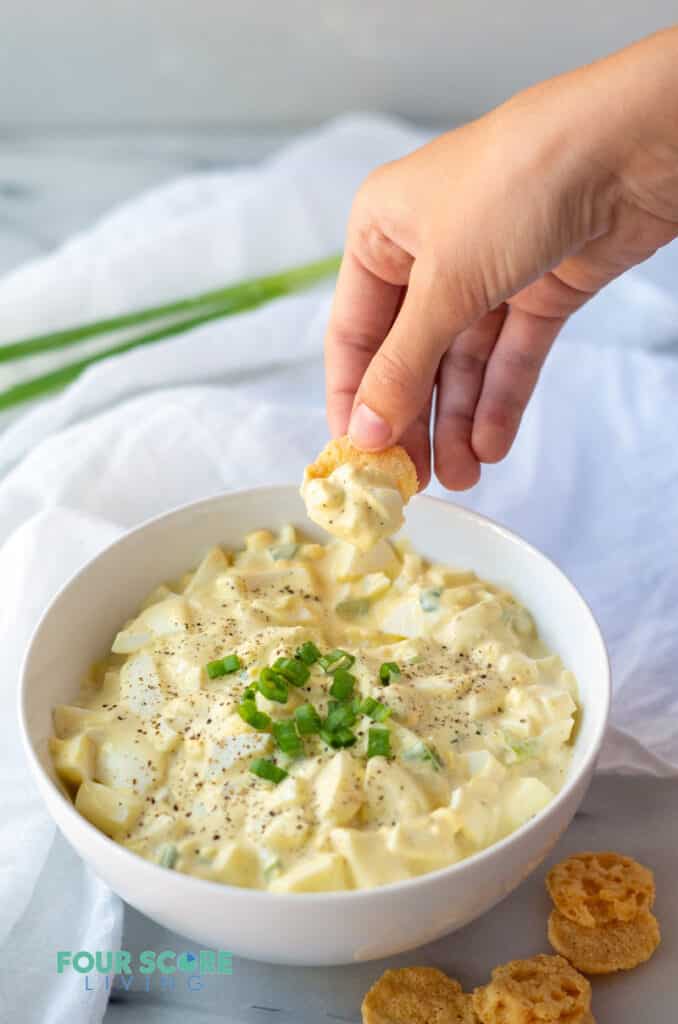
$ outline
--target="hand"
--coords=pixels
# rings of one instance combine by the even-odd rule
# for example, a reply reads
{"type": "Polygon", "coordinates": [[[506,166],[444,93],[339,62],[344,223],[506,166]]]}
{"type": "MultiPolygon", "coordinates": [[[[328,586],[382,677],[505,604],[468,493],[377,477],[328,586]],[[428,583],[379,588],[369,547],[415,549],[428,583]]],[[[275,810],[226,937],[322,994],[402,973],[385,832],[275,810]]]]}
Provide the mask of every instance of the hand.
{"type": "Polygon", "coordinates": [[[374,451],[400,440],[414,458],[423,487],[430,477],[430,421],[433,414],[435,472],[446,487],[461,490],[478,482],[481,463],[495,462],[507,455],[549,349],[566,319],[607,283],[678,235],[678,30],[665,31],[598,63],[527,90],[487,115],[370,174],[354,201],[326,342],[327,410],[333,436],[347,432],[359,447],[374,451]]]}

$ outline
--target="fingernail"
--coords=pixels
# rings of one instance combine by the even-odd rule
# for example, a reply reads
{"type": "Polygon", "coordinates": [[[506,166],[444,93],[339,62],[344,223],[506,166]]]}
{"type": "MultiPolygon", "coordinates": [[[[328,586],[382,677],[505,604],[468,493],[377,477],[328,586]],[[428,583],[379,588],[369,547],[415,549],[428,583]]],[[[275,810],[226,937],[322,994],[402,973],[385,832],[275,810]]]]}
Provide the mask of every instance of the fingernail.
{"type": "Polygon", "coordinates": [[[388,445],[392,435],[392,430],[389,424],[379,415],[367,406],[361,402],[353,412],[350,420],[348,433],[351,440],[357,447],[367,450],[380,449],[388,445]]]}

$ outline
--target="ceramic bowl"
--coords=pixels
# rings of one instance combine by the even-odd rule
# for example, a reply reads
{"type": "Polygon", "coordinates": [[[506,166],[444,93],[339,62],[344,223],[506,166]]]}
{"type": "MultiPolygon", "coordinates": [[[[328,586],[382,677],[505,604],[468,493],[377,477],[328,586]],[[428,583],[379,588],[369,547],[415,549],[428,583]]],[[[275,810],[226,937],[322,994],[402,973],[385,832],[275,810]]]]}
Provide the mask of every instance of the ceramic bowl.
{"type": "Polygon", "coordinates": [[[480,576],[507,587],[532,611],[544,641],[577,676],[583,710],[567,781],[552,803],[512,835],[464,861],[420,877],[374,889],[320,894],[275,894],[204,881],[158,867],[110,840],[76,812],[57,784],[47,751],[53,705],[74,701],[89,664],[103,657],[121,623],[130,617],[153,587],[194,567],[210,545],[239,546],[245,533],[260,526],[274,529],[289,521],[317,537],[319,531],[308,522],[297,488],[289,486],[235,492],[195,503],[151,520],[123,536],[83,567],[56,596],[34,632],[23,664],[21,687],[21,726],[30,767],[52,817],[69,842],[98,875],[126,901],[161,924],[201,944],[262,961],[298,964],[337,964],[379,958],[413,948],[459,928],[489,910],[538,866],[570,823],[588,787],[606,727],[610,697],[609,664],[603,639],[590,609],[568,578],[540,552],[505,528],[454,504],[419,495],[409,503],[404,533],[423,554],[449,565],[474,569],[480,576]]]}

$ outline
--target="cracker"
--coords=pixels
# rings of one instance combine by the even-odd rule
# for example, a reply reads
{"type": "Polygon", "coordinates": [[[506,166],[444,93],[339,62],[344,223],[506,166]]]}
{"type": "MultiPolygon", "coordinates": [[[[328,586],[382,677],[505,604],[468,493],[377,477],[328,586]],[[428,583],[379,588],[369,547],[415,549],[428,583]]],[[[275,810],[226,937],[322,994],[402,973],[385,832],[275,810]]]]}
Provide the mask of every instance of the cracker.
{"type": "Polygon", "coordinates": [[[633,921],[613,922],[592,928],[587,928],[570,920],[555,909],[548,919],[548,938],[555,950],[565,957],[579,970],[587,974],[603,974],[632,969],[650,958],[660,943],[661,937],[658,921],[650,911],[642,911],[633,921]]]}
{"type": "Polygon", "coordinates": [[[512,961],[493,970],[489,985],[474,990],[473,1006],[482,1024],[584,1024],[590,1011],[591,990],[589,982],[561,957],[541,954],[529,959],[512,961]]]}
{"type": "Polygon", "coordinates": [[[652,908],[655,897],[654,877],[651,871],[633,859],[617,853],[600,851],[580,853],[569,858],[556,865],[547,876],[546,885],[557,910],[572,921],[586,927],[592,927],[610,922],[632,921],[641,911],[648,911],[652,908]]]}
{"type": "Polygon", "coordinates": [[[378,452],[365,452],[355,447],[346,435],[329,442],[311,465],[307,466],[304,475],[304,483],[312,479],[328,477],[339,465],[349,463],[357,467],[376,470],[393,480],[397,486],[405,503],[417,492],[419,485],[415,466],[405,449],[397,445],[378,452]]]}
{"type": "Polygon", "coordinates": [[[477,1019],[472,1007],[471,996],[463,992],[459,983],[436,968],[428,967],[407,967],[386,971],[366,994],[362,1004],[362,1024],[477,1024],[477,1019]]]}

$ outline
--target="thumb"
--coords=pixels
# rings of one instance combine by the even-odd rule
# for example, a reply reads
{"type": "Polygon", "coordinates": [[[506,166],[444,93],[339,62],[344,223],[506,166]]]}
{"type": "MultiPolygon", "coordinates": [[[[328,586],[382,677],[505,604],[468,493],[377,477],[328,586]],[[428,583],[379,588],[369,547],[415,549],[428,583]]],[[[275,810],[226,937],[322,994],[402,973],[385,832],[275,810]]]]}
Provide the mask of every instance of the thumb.
{"type": "Polygon", "coordinates": [[[415,260],[403,303],[390,332],[371,360],[356,393],[348,429],[351,440],[357,447],[366,450],[378,450],[396,443],[430,401],[440,361],[457,334],[486,311],[477,303],[466,300],[451,303],[439,278],[436,286],[434,275],[425,274],[420,263],[415,260]]]}

